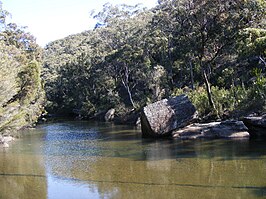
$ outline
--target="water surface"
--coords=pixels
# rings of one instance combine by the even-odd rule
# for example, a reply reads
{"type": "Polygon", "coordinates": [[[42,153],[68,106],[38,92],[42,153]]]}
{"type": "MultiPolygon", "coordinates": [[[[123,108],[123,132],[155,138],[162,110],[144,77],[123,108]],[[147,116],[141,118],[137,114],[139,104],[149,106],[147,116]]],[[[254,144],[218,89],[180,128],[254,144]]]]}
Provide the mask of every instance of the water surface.
{"type": "Polygon", "coordinates": [[[111,124],[82,122],[62,122],[40,126],[36,129],[25,133],[23,137],[15,142],[7,149],[0,149],[0,199],[46,199],[63,199],[112,198],[161,198],[179,198],[183,199],[198,198],[239,198],[243,199],[266,198],[266,149],[265,140],[196,140],[192,141],[186,140],[175,140],[167,139],[157,140],[141,139],[139,130],[126,126],[116,126],[111,124]]]}

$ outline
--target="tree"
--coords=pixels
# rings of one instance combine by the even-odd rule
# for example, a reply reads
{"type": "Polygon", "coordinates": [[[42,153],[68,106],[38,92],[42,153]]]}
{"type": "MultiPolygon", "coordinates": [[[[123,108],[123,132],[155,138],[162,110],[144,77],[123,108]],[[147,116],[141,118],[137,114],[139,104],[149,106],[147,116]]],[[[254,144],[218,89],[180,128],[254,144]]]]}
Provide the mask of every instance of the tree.
{"type": "Polygon", "coordinates": [[[248,58],[253,57],[257,57],[260,62],[266,67],[266,29],[262,28],[245,28],[240,32],[239,45],[238,50],[239,48],[240,53],[240,57],[247,59],[248,58]]]}
{"type": "Polygon", "coordinates": [[[45,86],[48,98],[54,105],[58,104],[60,109],[85,110],[87,106],[91,113],[115,107],[129,110],[136,109],[148,103],[170,95],[175,88],[183,88],[188,86],[195,90],[204,85],[208,97],[204,98],[209,102],[208,113],[214,113],[217,105],[217,90],[229,89],[241,80],[248,81],[241,72],[244,58],[254,56],[259,57],[262,64],[265,59],[264,46],[265,2],[260,0],[239,0],[235,1],[225,0],[160,0],[158,6],[150,10],[146,10],[138,6],[117,5],[105,4],[102,11],[94,15],[98,25],[93,30],[70,36],[50,43],[45,49],[44,70],[43,76],[47,81],[45,86]],[[216,86],[214,94],[212,92],[212,86],[216,86]],[[255,33],[254,29],[259,30],[259,34],[255,33]]]}
{"type": "Polygon", "coordinates": [[[174,35],[176,35],[175,44],[177,51],[181,50],[180,54],[182,60],[188,55],[193,62],[193,65],[199,65],[202,71],[202,76],[205,84],[211,110],[215,110],[215,105],[212,97],[210,80],[209,80],[213,70],[221,65],[220,60],[231,53],[234,53],[237,39],[241,30],[248,27],[256,25],[260,22],[262,15],[259,1],[248,1],[238,0],[233,2],[228,0],[216,1],[208,0],[203,1],[197,0],[189,0],[187,1],[163,1],[162,4],[172,5],[170,13],[171,17],[175,23],[174,35]]]}
{"type": "Polygon", "coordinates": [[[0,1],[0,77],[0,131],[10,131],[7,129],[16,130],[34,124],[43,111],[43,109],[45,98],[40,76],[41,66],[41,48],[37,45],[33,36],[29,33],[25,31],[25,28],[17,26],[15,23],[7,24],[5,23],[8,13],[2,9],[2,5],[0,1]]]}

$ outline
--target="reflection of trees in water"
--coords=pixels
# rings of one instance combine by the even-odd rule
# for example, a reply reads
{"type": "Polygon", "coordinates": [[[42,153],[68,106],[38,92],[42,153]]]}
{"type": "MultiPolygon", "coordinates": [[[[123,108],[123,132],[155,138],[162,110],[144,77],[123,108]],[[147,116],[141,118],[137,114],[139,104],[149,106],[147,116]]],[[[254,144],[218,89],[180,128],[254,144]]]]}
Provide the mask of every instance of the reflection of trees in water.
{"type": "Polygon", "coordinates": [[[0,198],[7,199],[45,199],[47,195],[47,182],[43,156],[41,153],[42,145],[41,141],[43,133],[41,129],[37,129],[35,130],[27,130],[25,133],[25,138],[16,141],[12,144],[10,148],[3,150],[5,151],[0,150],[0,198]]]}
{"type": "Polygon", "coordinates": [[[0,185],[1,189],[0,194],[0,198],[6,199],[10,198],[15,199],[45,199],[47,195],[47,183],[45,175],[45,170],[42,158],[41,156],[25,155],[20,154],[4,153],[0,153],[0,185]]]}
{"type": "Polygon", "coordinates": [[[255,191],[260,193],[265,190],[265,180],[260,177],[265,175],[265,169],[263,159],[256,159],[251,161],[250,158],[240,157],[243,152],[249,150],[250,145],[248,141],[237,144],[233,142],[229,145],[227,141],[206,141],[192,142],[188,141],[178,142],[172,142],[171,140],[140,143],[142,142],[135,143],[137,149],[128,148],[128,151],[124,151],[125,143],[120,141],[113,143],[114,140],[106,141],[98,141],[98,150],[110,150],[109,153],[101,151],[99,156],[95,155],[90,156],[89,153],[83,153],[83,155],[47,156],[46,162],[54,175],[66,177],[70,180],[77,179],[84,183],[98,186],[98,192],[104,195],[108,194],[109,198],[173,198],[191,198],[191,196],[206,198],[211,198],[223,196],[225,198],[249,198],[254,196],[255,191]],[[130,158],[125,158],[124,154],[128,154],[130,158]],[[119,154],[119,146],[122,148],[119,154]],[[227,149],[222,148],[225,147],[227,142],[227,149]]]}
{"type": "MultiPolygon", "coordinates": [[[[45,176],[49,175],[63,181],[87,187],[89,192],[98,192],[102,198],[217,198],[254,198],[254,196],[265,196],[265,160],[266,150],[263,142],[222,140],[199,140],[193,141],[185,140],[181,141],[165,139],[159,140],[149,140],[141,139],[135,130],[124,127],[111,126],[110,130],[106,127],[95,127],[93,131],[87,131],[90,126],[80,126],[75,130],[72,125],[62,125],[52,129],[50,136],[32,137],[25,139],[21,153],[15,150],[5,153],[0,153],[0,198],[17,198],[22,199],[27,198],[47,198],[47,181],[45,176]],[[44,143],[37,141],[37,140],[45,139],[44,143]],[[62,140],[60,133],[65,135],[62,140]],[[60,131],[57,135],[51,134],[60,131]],[[69,133],[70,137],[64,133],[69,133]]],[[[21,149],[18,145],[17,149],[21,149]]]]}

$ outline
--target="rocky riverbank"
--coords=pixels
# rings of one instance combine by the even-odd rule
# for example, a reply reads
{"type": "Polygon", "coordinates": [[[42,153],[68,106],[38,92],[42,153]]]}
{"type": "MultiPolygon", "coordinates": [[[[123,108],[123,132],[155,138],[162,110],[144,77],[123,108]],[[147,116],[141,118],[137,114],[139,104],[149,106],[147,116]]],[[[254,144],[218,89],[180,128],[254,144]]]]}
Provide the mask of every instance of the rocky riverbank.
{"type": "MultiPolygon", "coordinates": [[[[241,120],[234,120],[218,121],[206,123],[199,123],[199,119],[197,117],[197,110],[186,95],[181,95],[179,96],[158,101],[143,108],[141,113],[137,112],[134,112],[130,114],[119,121],[124,124],[133,124],[140,123],[143,137],[150,137],[154,138],[167,137],[171,137],[175,139],[204,139],[202,138],[211,139],[225,138],[234,139],[246,139],[252,137],[266,137],[266,114],[261,116],[253,115],[245,117],[241,120]],[[139,121],[137,118],[140,117],[139,121]]],[[[111,109],[101,113],[100,121],[113,122],[117,122],[118,120],[115,115],[115,109],[111,109]]],[[[3,135],[0,135],[0,147],[9,147],[10,142],[15,139],[7,133],[3,135]]]]}
{"type": "Polygon", "coordinates": [[[15,140],[15,138],[11,136],[7,135],[9,136],[4,136],[0,135],[0,148],[3,147],[4,148],[8,148],[10,143],[11,142],[15,140]]]}
{"type": "Polygon", "coordinates": [[[256,115],[245,117],[244,116],[243,121],[245,124],[250,130],[250,132],[251,136],[262,137],[266,137],[266,114],[264,114],[260,116],[256,115]]]}
{"type": "Polygon", "coordinates": [[[196,110],[194,106],[189,100],[187,96],[182,95],[176,97],[162,100],[149,105],[144,108],[141,115],[141,125],[142,133],[143,137],[162,137],[167,136],[179,139],[189,139],[210,138],[214,139],[219,138],[232,138],[245,139],[250,137],[261,136],[266,136],[266,115],[259,117],[247,117],[242,120],[244,121],[232,120],[211,122],[209,123],[195,123],[197,118],[197,114],[196,110]]]}

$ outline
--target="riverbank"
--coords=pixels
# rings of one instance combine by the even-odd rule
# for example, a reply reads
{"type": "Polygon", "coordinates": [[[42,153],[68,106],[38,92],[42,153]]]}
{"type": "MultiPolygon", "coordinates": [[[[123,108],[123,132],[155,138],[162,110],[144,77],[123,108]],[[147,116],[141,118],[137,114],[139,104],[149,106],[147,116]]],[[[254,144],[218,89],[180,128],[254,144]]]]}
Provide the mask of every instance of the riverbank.
{"type": "MultiPolygon", "coordinates": [[[[251,139],[259,137],[266,138],[265,132],[266,122],[266,114],[260,115],[253,114],[247,117],[243,117],[236,120],[229,119],[221,121],[201,121],[193,116],[193,122],[189,122],[185,125],[183,124],[177,127],[177,126],[167,132],[167,136],[162,136],[164,137],[172,138],[177,139],[216,139],[218,138],[223,139],[227,138],[232,139],[251,139]]],[[[54,115],[50,114],[45,116],[45,114],[41,117],[36,125],[45,124],[50,124],[63,122],[68,121],[96,121],[101,122],[112,123],[118,125],[125,125],[136,126],[141,129],[141,114],[143,114],[143,110],[135,111],[127,114],[127,117],[119,118],[115,115],[115,110],[112,110],[113,114],[114,115],[110,116],[110,111],[105,112],[107,113],[102,113],[101,117],[96,117],[92,119],[85,119],[78,117],[65,117],[58,115],[54,115]],[[110,120],[106,120],[108,114],[112,119],[110,120]]],[[[8,148],[11,142],[14,141],[16,136],[9,133],[5,133],[0,136],[0,147],[4,148],[8,148]]],[[[163,110],[161,106],[160,108],[152,108],[153,113],[149,113],[152,115],[157,113],[155,125],[170,125],[169,121],[165,121],[161,120],[159,115],[161,110],[163,110]]],[[[168,114],[169,119],[176,117],[168,114]]],[[[193,110],[191,115],[195,115],[195,110],[193,110]]],[[[187,107],[183,110],[187,113],[187,107]]],[[[143,129],[142,134],[146,131],[147,130],[143,129]]],[[[160,136],[151,137],[155,138],[162,137],[160,136]]],[[[184,109],[184,104],[182,101],[182,105],[184,109]]],[[[172,121],[173,124],[177,121],[172,121]]],[[[186,99],[188,104],[190,102],[186,99]]],[[[172,104],[173,107],[177,105],[172,104]]]]}

